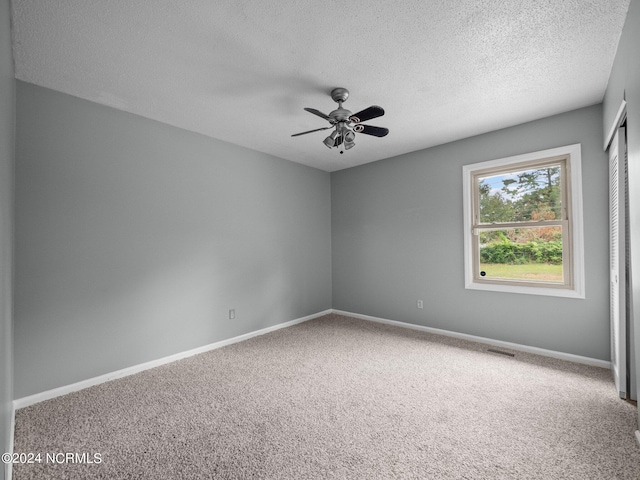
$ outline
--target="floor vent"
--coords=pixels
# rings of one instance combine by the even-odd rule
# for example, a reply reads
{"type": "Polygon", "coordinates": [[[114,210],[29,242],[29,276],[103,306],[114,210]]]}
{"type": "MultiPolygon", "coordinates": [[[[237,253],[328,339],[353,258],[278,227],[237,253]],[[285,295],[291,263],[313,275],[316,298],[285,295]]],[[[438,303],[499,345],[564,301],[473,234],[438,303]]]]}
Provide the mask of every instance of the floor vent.
{"type": "Polygon", "coordinates": [[[515,357],[515,354],[499,350],[495,349],[489,349],[486,351],[499,354],[511,357],[515,357]]]}

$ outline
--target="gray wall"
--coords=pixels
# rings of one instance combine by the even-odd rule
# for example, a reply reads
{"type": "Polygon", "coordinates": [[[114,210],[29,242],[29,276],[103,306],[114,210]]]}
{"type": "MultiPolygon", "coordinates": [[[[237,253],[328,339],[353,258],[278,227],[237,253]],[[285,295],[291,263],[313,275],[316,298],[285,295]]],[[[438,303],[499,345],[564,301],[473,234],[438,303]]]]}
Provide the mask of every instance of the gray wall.
{"type": "Polygon", "coordinates": [[[608,293],[608,199],[607,160],[602,148],[602,107],[598,105],[448,144],[332,173],[331,177],[332,199],[333,307],[337,309],[606,360],[609,356],[608,293]],[[464,289],[462,194],[462,165],[567,145],[575,143],[582,144],[586,289],[586,300],[468,290],[464,289]],[[416,299],[424,299],[424,311],[416,308],[416,299]]]}
{"type": "MultiPolygon", "coordinates": [[[[11,408],[13,397],[13,371],[12,292],[12,249],[13,227],[13,176],[14,154],[15,102],[15,86],[11,45],[10,4],[9,0],[3,0],[0,4],[0,453],[9,451],[10,441],[11,408]]],[[[0,463],[0,480],[5,478],[5,467],[0,463]]]]}
{"type": "Polygon", "coordinates": [[[22,82],[17,82],[15,309],[15,394],[18,398],[215,342],[331,308],[330,177],[327,173],[22,82]],[[228,309],[236,308],[236,320],[228,320],[228,309]]]}
{"type": "MultiPolygon", "coordinates": [[[[635,351],[640,353],[640,192],[640,58],[638,54],[638,48],[640,44],[640,0],[632,0],[619,44],[616,57],[603,103],[603,127],[606,132],[610,129],[622,99],[626,97],[627,105],[627,131],[630,196],[630,221],[633,285],[634,322],[636,335],[635,342],[635,351]]],[[[636,354],[637,367],[635,372],[640,372],[640,355],[636,354]]]]}

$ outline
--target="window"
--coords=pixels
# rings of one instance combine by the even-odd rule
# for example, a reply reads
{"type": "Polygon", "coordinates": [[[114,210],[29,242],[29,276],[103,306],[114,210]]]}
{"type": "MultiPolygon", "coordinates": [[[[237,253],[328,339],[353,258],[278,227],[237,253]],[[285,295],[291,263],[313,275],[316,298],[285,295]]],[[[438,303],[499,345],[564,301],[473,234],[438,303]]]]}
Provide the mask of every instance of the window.
{"type": "Polygon", "coordinates": [[[463,166],[464,196],[465,287],[471,289],[584,298],[584,261],[582,223],[581,150],[578,144],[522,155],[463,166]]]}

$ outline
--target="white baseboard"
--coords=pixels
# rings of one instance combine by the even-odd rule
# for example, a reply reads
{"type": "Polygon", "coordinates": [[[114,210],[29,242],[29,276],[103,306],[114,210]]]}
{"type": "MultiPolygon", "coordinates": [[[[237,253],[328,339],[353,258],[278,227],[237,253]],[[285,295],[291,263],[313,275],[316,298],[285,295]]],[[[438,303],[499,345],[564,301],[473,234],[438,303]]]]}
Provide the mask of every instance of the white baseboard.
{"type": "Polygon", "coordinates": [[[209,351],[246,340],[261,335],[307,321],[331,313],[331,309],[296,319],[214,343],[144,363],[136,365],[64,386],[42,392],[14,400],[13,405],[14,411],[46,400],[84,389],[96,385],[131,375],[146,370],[209,351]]]}
{"type": "Polygon", "coordinates": [[[637,445],[640,447],[640,431],[636,430],[635,433],[635,437],[637,445]]]}
{"type": "Polygon", "coordinates": [[[554,351],[540,348],[487,338],[419,325],[392,320],[333,309],[333,313],[375,322],[387,324],[434,334],[452,337],[490,345],[539,355],[593,366],[610,369],[611,365],[609,361],[602,360],[561,352],[554,351]]]}

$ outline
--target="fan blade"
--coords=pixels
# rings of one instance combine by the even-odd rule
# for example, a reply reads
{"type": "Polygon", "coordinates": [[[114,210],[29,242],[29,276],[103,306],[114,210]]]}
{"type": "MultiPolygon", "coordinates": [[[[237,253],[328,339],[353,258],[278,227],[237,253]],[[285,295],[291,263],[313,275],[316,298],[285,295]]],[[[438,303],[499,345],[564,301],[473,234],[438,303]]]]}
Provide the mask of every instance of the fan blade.
{"type": "Polygon", "coordinates": [[[359,123],[365,121],[382,116],[385,113],[383,108],[375,105],[373,105],[359,112],[352,115],[349,119],[354,123],[359,123]]]}
{"type": "Polygon", "coordinates": [[[382,137],[386,136],[389,132],[390,131],[386,128],[367,125],[362,125],[360,126],[364,128],[358,133],[362,133],[378,137],[382,137]]]}
{"type": "Polygon", "coordinates": [[[316,109],[310,108],[304,108],[304,110],[308,112],[318,116],[329,121],[330,121],[330,117],[327,115],[321,112],[316,109]]]}
{"type": "Polygon", "coordinates": [[[329,127],[325,127],[312,130],[299,133],[291,135],[293,137],[315,132],[330,129],[334,127],[332,126],[327,126],[329,127]]]}

